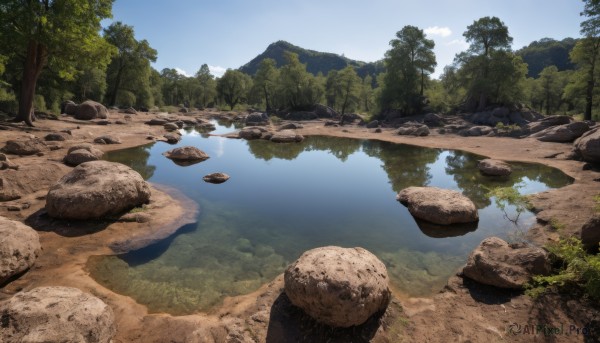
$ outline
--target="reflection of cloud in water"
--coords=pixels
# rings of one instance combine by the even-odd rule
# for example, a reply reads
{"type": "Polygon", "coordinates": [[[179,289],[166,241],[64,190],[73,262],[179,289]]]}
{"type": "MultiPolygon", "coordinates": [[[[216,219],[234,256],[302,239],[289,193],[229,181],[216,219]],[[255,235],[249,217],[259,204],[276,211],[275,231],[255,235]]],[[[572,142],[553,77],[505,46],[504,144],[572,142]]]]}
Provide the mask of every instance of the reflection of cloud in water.
{"type": "Polygon", "coordinates": [[[225,151],[225,140],[228,138],[222,137],[214,137],[217,139],[218,143],[217,147],[216,148],[216,156],[219,157],[223,156],[225,151]]]}

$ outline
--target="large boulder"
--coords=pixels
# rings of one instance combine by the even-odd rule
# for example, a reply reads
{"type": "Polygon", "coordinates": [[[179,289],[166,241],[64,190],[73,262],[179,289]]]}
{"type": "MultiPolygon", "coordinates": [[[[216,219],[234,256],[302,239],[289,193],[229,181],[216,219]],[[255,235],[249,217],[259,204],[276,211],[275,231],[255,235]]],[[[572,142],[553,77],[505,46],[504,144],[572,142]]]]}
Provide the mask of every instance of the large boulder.
{"type": "Polygon", "coordinates": [[[331,246],[308,250],[286,269],[284,274],[285,292],[291,302],[317,321],[335,327],[348,327],[362,324],[374,314],[385,310],[391,298],[391,293],[388,287],[389,281],[385,265],[370,252],[362,248],[344,248],[331,246]]]}
{"type": "Polygon", "coordinates": [[[514,244],[510,244],[500,238],[494,237],[490,237],[481,242],[479,246],[471,253],[463,270],[463,274],[467,277],[480,283],[502,288],[516,289],[520,289],[531,280],[534,275],[546,275],[550,272],[551,268],[546,251],[540,248],[528,245],[524,243],[514,244]]]}
{"type": "Polygon", "coordinates": [[[316,104],[314,110],[315,115],[319,118],[335,118],[339,117],[339,113],[337,112],[333,109],[331,107],[320,104],[316,104]]]}
{"type": "Polygon", "coordinates": [[[505,162],[500,160],[490,159],[485,159],[478,162],[478,167],[481,172],[486,175],[493,176],[506,176],[512,174],[512,169],[509,164],[505,162]]]}
{"type": "Polygon", "coordinates": [[[300,142],[305,138],[301,135],[296,133],[295,131],[291,130],[284,130],[280,131],[274,132],[270,139],[271,142],[280,143],[285,143],[300,142]]]}
{"type": "Polygon", "coordinates": [[[250,140],[258,139],[262,138],[263,133],[264,131],[259,128],[255,127],[245,127],[238,133],[238,137],[243,139],[250,140]]]}
{"type": "Polygon", "coordinates": [[[31,138],[33,139],[17,140],[7,140],[6,145],[2,148],[2,152],[9,154],[20,155],[25,156],[38,154],[46,149],[46,145],[42,141],[37,138],[31,138]]]}
{"type": "Polygon", "coordinates": [[[179,129],[179,126],[176,124],[171,122],[167,122],[167,123],[163,125],[164,129],[168,131],[175,131],[179,129]]]}
{"type": "Polygon", "coordinates": [[[50,216],[55,218],[84,220],[101,218],[110,215],[115,215],[148,202],[150,198],[150,189],[139,173],[128,167],[119,163],[104,161],[92,161],[80,164],[51,187],[47,195],[45,208],[50,216]]]}
{"type": "Polygon", "coordinates": [[[110,135],[105,135],[97,137],[94,139],[94,143],[99,144],[104,144],[102,145],[111,144],[121,144],[121,140],[117,137],[110,135]]]}
{"type": "Polygon", "coordinates": [[[0,216],[0,253],[0,286],[12,277],[27,270],[33,265],[39,254],[41,249],[38,233],[30,227],[20,222],[11,220],[0,216]]]}
{"type": "Polygon", "coordinates": [[[30,291],[18,293],[0,304],[0,312],[2,316],[2,328],[0,332],[0,342],[20,342],[33,343],[50,342],[73,343],[109,343],[117,332],[112,309],[98,298],[74,288],[66,287],[39,287],[30,291]]]}
{"type": "Polygon", "coordinates": [[[429,135],[430,131],[427,125],[421,124],[419,123],[409,122],[404,124],[398,129],[397,134],[400,135],[424,136],[425,136],[429,135]]]}
{"type": "Polygon", "coordinates": [[[543,130],[553,126],[563,125],[571,123],[572,119],[568,116],[562,115],[556,115],[552,116],[548,116],[538,121],[527,124],[528,131],[532,133],[536,133],[543,130]]]}
{"type": "Polygon", "coordinates": [[[54,132],[46,135],[44,138],[45,141],[64,141],[72,139],[72,137],[69,133],[65,132],[54,132]]]}
{"type": "Polygon", "coordinates": [[[102,150],[97,149],[89,143],[85,143],[76,145],[69,148],[68,152],[63,161],[68,165],[72,166],[76,166],[82,163],[100,160],[104,154],[102,150]]]}
{"type": "Polygon", "coordinates": [[[60,106],[60,114],[74,115],[77,105],[76,103],[70,100],[65,100],[67,101],[63,101],[60,106]]]}
{"type": "Polygon", "coordinates": [[[581,229],[580,237],[583,244],[585,248],[594,250],[599,248],[600,240],[600,214],[595,214],[589,219],[585,222],[581,229]]]}
{"type": "Polygon", "coordinates": [[[591,128],[588,123],[579,121],[568,124],[553,126],[537,132],[530,136],[536,138],[540,141],[549,142],[571,142],[580,137],[587,131],[591,128]]]}
{"type": "Polygon", "coordinates": [[[575,141],[574,146],[575,153],[581,157],[584,160],[588,162],[596,163],[600,162],[600,128],[595,128],[589,131],[588,131],[575,141]]]}
{"type": "Polygon", "coordinates": [[[424,117],[423,121],[426,125],[431,126],[441,126],[443,125],[443,121],[441,116],[437,114],[433,113],[427,113],[424,117]]]}
{"type": "Polygon", "coordinates": [[[81,120],[104,119],[108,119],[108,111],[105,106],[99,103],[94,101],[88,100],[78,105],[75,114],[75,118],[81,120]]]}
{"type": "Polygon", "coordinates": [[[245,125],[250,126],[261,126],[268,125],[269,123],[269,116],[265,113],[257,112],[256,112],[249,114],[245,119],[245,125]]]}
{"type": "Polygon", "coordinates": [[[179,147],[163,153],[164,156],[172,160],[176,163],[180,165],[189,165],[204,161],[210,157],[203,151],[195,147],[191,146],[185,146],[183,147],[179,147]]]}
{"type": "Polygon", "coordinates": [[[0,173],[0,202],[19,199],[30,194],[37,192],[41,189],[47,189],[57,182],[61,177],[69,171],[69,168],[61,163],[48,162],[41,164],[42,163],[34,164],[20,165],[17,170],[11,168],[4,170],[0,173]]]}
{"type": "Polygon", "coordinates": [[[409,187],[400,191],[397,196],[397,200],[407,207],[409,211],[414,217],[437,224],[445,225],[461,223],[468,223],[475,222],[479,219],[477,210],[473,202],[468,198],[459,192],[452,190],[442,189],[434,187],[409,187]]]}

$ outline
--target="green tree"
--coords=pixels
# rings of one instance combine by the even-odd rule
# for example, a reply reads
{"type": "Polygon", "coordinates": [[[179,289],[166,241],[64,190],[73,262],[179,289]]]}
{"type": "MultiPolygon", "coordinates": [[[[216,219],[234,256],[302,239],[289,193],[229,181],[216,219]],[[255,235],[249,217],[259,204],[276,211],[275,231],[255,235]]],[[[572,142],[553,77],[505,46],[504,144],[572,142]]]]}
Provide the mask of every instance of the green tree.
{"type": "Polygon", "coordinates": [[[217,85],[213,75],[211,73],[209,68],[207,64],[203,64],[196,74],[195,76],[199,83],[199,93],[197,96],[197,105],[203,108],[207,107],[215,102],[213,101],[217,95],[216,85],[217,85]]]}
{"type": "Polygon", "coordinates": [[[433,41],[426,38],[424,32],[420,29],[414,26],[405,26],[396,35],[397,38],[390,42],[392,48],[386,52],[385,63],[387,71],[385,75],[384,83],[381,96],[382,109],[400,108],[404,114],[409,114],[415,113],[421,110],[423,103],[423,95],[425,84],[425,77],[434,70],[437,63],[433,51],[435,45],[433,41]]]}
{"type": "Polygon", "coordinates": [[[178,73],[176,69],[172,68],[164,68],[160,74],[162,82],[162,89],[163,99],[167,105],[177,105],[183,103],[183,96],[181,90],[181,80],[185,77],[178,73]]]}
{"type": "Polygon", "coordinates": [[[229,105],[232,110],[237,104],[245,101],[252,86],[252,79],[248,75],[237,70],[228,69],[222,77],[217,82],[217,90],[220,98],[224,100],[229,105]]]}
{"type": "Polygon", "coordinates": [[[95,66],[88,66],[82,70],[76,79],[76,96],[79,100],[84,101],[88,99],[92,99],[97,101],[101,101],[105,93],[107,85],[106,82],[106,70],[103,70],[95,66]]]}
{"type": "Polygon", "coordinates": [[[339,110],[341,114],[345,114],[347,109],[354,110],[359,105],[361,92],[362,81],[352,66],[349,66],[339,71],[331,71],[328,75],[326,86],[326,93],[331,100],[333,100],[329,105],[339,110]]]}
{"type": "Polygon", "coordinates": [[[278,84],[278,99],[283,106],[288,106],[294,109],[306,109],[311,107],[315,104],[320,101],[323,96],[324,92],[323,86],[319,79],[306,71],[306,65],[299,62],[298,54],[285,52],[285,57],[288,63],[280,68],[280,72],[278,84]]]}
{"type": "Polygon", "coordinates": [[[556,110],[560,104],[560,100],[562,96],[563,88],[560,75],[556,66],[550,66],[543,69],[540,73],[540,77],[539,79],[545,100],[546,114],[550,115],[552,111],[556,110]]]}
{"type": "MultiPolygon", "coordinates": [[[[108,68],[107,75],[108,83],[110,86],[108,94],[108,104],[112,106],[116,104],[121,92],[125,91],[135,98],[135,102],[139,103],[138,97],[143,98],[149,98],[151,91],[149,90],[150,84],[149,80],[150,76],[150,62],[154,62],[158,56],[156,50],[151,47],[146,40],[136,41],[133,27],[117,21],[104,30],[104,37],[111,44],[116,47],[118,52],[113,58],[108,68]]],[[[149,106],[153,105],[152,103],[141,104],[139,105],[149,106]]]]}
{"type": "Polygon", "coordinates": [[[276,88],[276,83],[279,76],[279,72],[276,66],[276,60],[269,58],[265,58],[267,59],[262,60],[256,73],[254,77],[254,83],[255,93],[261,94],[261,98],[264,99],[265,106],[267,112],[271,112],[273,103],[272,102],[272,97],[275,92],[276,88]]]}
{"type": "Polygon", "coordinates": [[[470,110],[482,110],[490,103],[511,103],[519,101],[523,95],[523,84],[527,71],[527,67],[519,56],[514,55],[510,48],[512,41],[507,28],[502,21],[496,17],[484,17],[476,21],[466,29],[463,35],[470,44],[469,50],[458,54],[455,58],[455,66],[459,82],[466,90],[466,107],[470,110]]]}
{"type": "Polygon", "coordinates": [[[362,108],[365,112],[369,113],[373,108],[374,102],[374,98],[373,79],[370,75],[366,75],[362,81],[360,93],[360,100],[362,108]]]}
{"type": "Polygon", "coordinates": [[[99,66],[107,64],[114,50],[98,35],[101,19],[110,18],[113,0],[31,0],[27,1],[17,0],[3,0],[0,4],[0,45],[1,53],[8,53],[10,57],[21,59],[23,70],[20,79],[19,107],[16,119],[32,126],[33,103],[35,96],[37,82],[44,68],[49,65],[63,78],[72,79],[76,73],[76,66],[95,64],[99,66]]]}

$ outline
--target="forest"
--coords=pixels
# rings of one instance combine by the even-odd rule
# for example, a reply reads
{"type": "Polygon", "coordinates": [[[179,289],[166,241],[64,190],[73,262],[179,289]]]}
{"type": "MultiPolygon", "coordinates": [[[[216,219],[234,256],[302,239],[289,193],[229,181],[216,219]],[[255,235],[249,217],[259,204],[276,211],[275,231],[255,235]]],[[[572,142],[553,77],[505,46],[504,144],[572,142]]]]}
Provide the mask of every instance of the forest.
{"type": "Polygon", "coordinates": [[[512,39],[509,29],[499,17],[476,18],[462,33],[469,47],[455,56],[453,64],[446,66],[438,79],[431,76],[437,64],[434,52],[435,43],[425,35],[423,29],[408,25],[400,29],[390,41],[390,47],[381,60],[374,63],[353,61],[341,56],[302,49],[285,42],[273,43],[265,53],[239,69],[229,69],[220,77],[214,77],[206,63],[192,76],[181,75],[174,67],[156,71],[152,66],[159,53],[144,39],[136,39],[134,27],[120,21],[103,28],[100,21],[111,17],[113,0],[28,1],[7,0],[0,3],[0,112],[31,125],[37,111],[59,115],[61,103],[67,100],[77,101],[94,100],[111,107],[144,110],[155,108],[167,110],[172,106],[203,108],[214,107],[224,110],[255,108],[271,113],[308,108],[318,103],[327,105],[341,113],[358,113],[376,118],[392,111],[403,116],[431,112],[477,112],[495,104],[530,108],[546,114],[564,114],[595,120],[599,114],[597,81],[600,71],[597,66],[600,48],[600,3],[586,0],[581,25],[582,38],[567,38],[560,41],[550,38],[542,38],[517,51],[512,49],[512,39]]]}

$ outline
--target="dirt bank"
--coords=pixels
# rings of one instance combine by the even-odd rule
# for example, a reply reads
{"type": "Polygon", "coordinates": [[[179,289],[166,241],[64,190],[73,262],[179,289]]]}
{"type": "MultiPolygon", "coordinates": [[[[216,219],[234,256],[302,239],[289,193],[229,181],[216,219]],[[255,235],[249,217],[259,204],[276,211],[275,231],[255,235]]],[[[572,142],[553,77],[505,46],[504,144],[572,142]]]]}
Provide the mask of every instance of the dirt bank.
{"type": "MultiPolygon", "coordinates": [[[[23,221],[40,231],[43,252],[33,269],[0,290],[0,300],[18,291],[44,285],[66,285],[80,288],[100,297],[114,309],[119,329],[114,342],[262,342],[327,341],[327,337],[336,336],[338,341],[349,341],[396,342],[426,342],[533,341],[571,342],[586,341],[583,334],[566,335],[571,327],[580,328],[597,324],[599,313],[588,304],[565,296],[551,295],[535,301],[523,295],[502,292],[475,284],[457,276],[450,279],[446,288],[432,298],[396,301],[381,319],[381,324],[370,322],[359,328],[334,332],[316,324],[291,307],[282,291],[283,283],[281,276],[249,295],[225,299],[223,306],[210,313],[176,317],[165,314],[148,314],[146,308],[97,284],[86,272],[85,265],[90,256],[114,253],[111,246],[121,251],[141,246],[170,234],[179,227],[194,220],[197,209],[195,204],[176,192],[157,185],[153,187],[152,201],[147,211],[152,219],[145,223],[112,221],[104,222],[72,222],[52,220],[43,214],[47,186],[40,181],[38,187],[16,200],[0,203],[0,215],[23,221]],[[523,331],[527,324],[544,325],[549,328],[563,326],[563,334],[533,336],[523,331]],[[507,329],[519,326],[521,331],[514,335],[507,329]]],[[[576,235],[581,226],[594,212],[594,196],[600,192],[599,172],[583,169],[584,163],[562,159],[571,149],[570,144],[544,143],[536,140],[488,137],[468,137],[435,134],[425,137],[396,136],[391,128],[379,133],[357,126],[325,127],[322,122],[308,122],[299,132],[304,135],[323,135],[380,140],[438,148],[463,150],[497,159],[541,163],[561,169],[576,180],[572,185],[533,196],[533,203],[538,213],[538,223],[529,233],[531,238],[541,245],[562,236],[576,235]],[[547,224],[551,218],[563,224],[564,228],[557,232],[547,224]]],[[[10,160],[19,165],[24,177],[30,165],[55,165],[53,177],[57,179],[70,170],[60,163],[68,148],[76,143],[89,142],[100,135],[111,134],[121,139],[122,144],[96,146],[105,151],[145,144],[165,133],[162,126],[147,126],[144,122],[157,114],[139,114],[126,121],[123,114],[111,112],[110,121],[121,120],[127,124],[100,125],[68,119],[37,121],[35,130],[0,125],[0,147],[8,140],[32,135],[41,138],[50,132],[70,129],[73,136],[69,141],[53,143],[55,147],[45,150],[42,156],[18,157],[9,155],[10,160]]],[[[215,113],[197,113],[198,117],[208,117],[215,113]]],[[[37,178],[30,178],[27,183],[36,183],[37,178]]]]}

